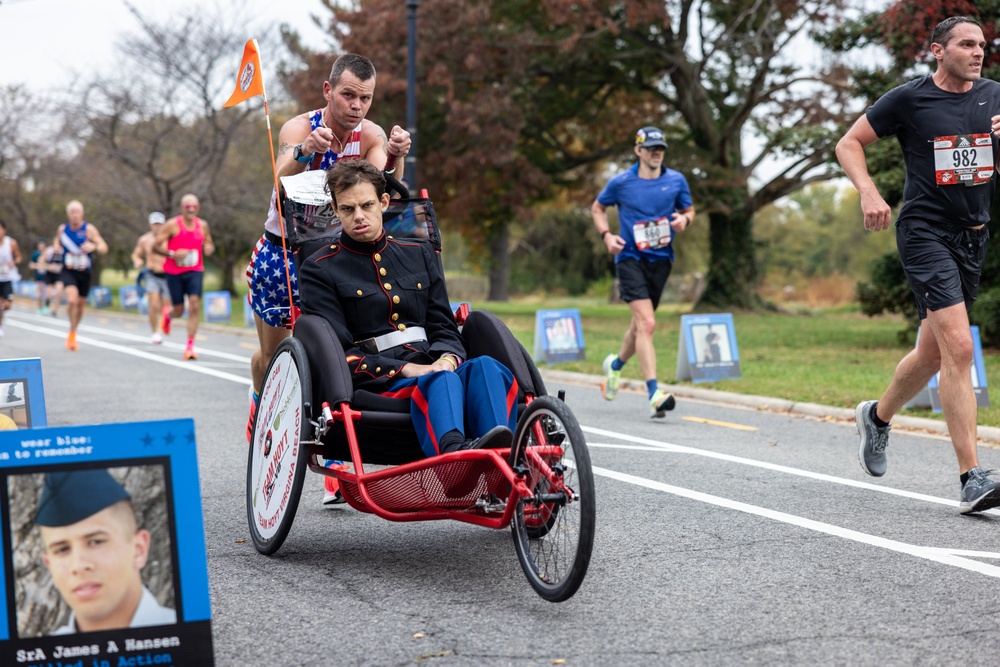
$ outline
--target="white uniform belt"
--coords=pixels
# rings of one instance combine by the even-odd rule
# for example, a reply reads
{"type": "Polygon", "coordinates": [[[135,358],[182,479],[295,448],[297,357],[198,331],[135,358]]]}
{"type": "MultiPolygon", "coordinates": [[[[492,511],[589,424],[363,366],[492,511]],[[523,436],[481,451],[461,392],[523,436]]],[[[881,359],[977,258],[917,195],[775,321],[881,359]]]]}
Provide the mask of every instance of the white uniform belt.
{"type": "Polygon", "coordinates": [[[424,328],[419,326],[412,326],[403,330],[399,330],[371,338],[358,341],[354,341],[356,345],[369,354],[374,354],[408,343],[426,341],[426,333],[424,328]]]}

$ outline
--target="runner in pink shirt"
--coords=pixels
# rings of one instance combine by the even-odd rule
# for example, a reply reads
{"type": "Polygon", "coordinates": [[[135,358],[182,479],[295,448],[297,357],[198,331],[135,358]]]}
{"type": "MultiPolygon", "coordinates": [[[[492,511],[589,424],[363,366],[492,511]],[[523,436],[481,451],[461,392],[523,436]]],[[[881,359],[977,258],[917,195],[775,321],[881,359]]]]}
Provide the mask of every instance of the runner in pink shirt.
{"type": "Polygon", "coordinates": [[[187,327],[188,339],[183,359],[196,360],[197,356],[194,349],[194,342],[198,328],[204,271],[203,256],[210,255],[215,251],[208,224],[197,216],[200,206],[198,198],[192,194],[185,194],[181,200],[181,214],[163,224],[157,233],[156,252],[166,256],[163,267],[170,293],[171,310],[164,313],[163,334],[170,334],[172,318],[183,316],[186,296],[188,309],[187,327]]]}

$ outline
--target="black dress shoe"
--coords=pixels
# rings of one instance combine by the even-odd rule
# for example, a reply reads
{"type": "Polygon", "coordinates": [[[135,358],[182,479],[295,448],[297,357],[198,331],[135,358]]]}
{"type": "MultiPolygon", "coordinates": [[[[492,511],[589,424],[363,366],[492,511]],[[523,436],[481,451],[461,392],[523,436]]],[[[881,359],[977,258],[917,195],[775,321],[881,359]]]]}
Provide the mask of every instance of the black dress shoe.
{"type": "Polygon", "coordinates": [[[500,448],[510,447],[513,441],[513,435],[511,431],[508,427],[502,425],[498,425],[489,430],[487,433],[477,438],[466,439],[458,449],[463,450],[473,449],[500,448]]]}

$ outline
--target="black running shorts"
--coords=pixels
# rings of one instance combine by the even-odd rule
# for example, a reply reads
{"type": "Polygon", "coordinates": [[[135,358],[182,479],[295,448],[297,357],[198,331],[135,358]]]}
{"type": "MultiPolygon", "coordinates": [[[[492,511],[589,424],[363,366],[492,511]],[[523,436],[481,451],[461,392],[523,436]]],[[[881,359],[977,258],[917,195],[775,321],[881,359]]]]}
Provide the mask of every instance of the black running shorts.
{"type": "Polygon", "coordinates": [[[925,319],[928,311],[934,311],[964,302],[968,310],[977,297],[980,277],[989,238],[987,226],[977,229],[908,219],[896,225],[897,247],[902,264],[917,303],[920,320],[925,319]]]}
{"type": "Polygon", "coordinates": [[[85,299],[88,297],[91,285],[91,280],[92,276],[91,271],[79,271],[67,269],[64,267],[60,275],[60,281],[66,286],[76,286],[79,296],[85,299]]]}
{"type": "Polygon", "coordinates": [[[625,303],[646,299],[651,300],[654,311],[658,306],[663,289],[671,272],[672,263],[668,260],[654,262],[632,259],[624,259],[616,264],[616,269],[619,280],[619,289],[621,298],[625,303]]]}

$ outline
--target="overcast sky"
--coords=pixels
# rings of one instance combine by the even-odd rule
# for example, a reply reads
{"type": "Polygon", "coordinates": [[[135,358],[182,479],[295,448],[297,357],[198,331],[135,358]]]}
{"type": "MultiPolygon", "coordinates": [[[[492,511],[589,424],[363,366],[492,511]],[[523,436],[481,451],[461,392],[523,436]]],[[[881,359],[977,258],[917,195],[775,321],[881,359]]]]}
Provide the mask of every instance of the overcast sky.
{"type": "MultiPolygon", "coordinates": [[[[112,63],[117,37],[124,32],[139,33],[138,24],[122,0],[0,0],[0,85],[22,83],[40,91],[70,83],[75,74],[95,70],[102,71],[112,63]]],[[[329,16],[319,0],[234,0],[230,3],[222,1],[219,6],[242,6],[254,25],[270,22],[287,23],[299,31],[308,46],[319,48],[327,44],[322,33],[310,20],[310,14],[329,16]]],[[[179,9],[212,5],[211,0],[132,0],[132,4],[145,16],[155,19],[168,17],[179,9]]],[[[234,56],[234,72],[239,67],[242,48],[234,56]]],[[[247,39],[261,37],[249,33],[247,39]]],[[[264,61],[265,72],[269,64],[264,61]]]]}

